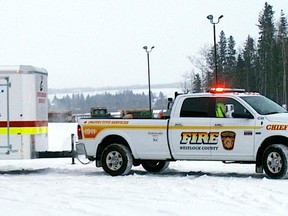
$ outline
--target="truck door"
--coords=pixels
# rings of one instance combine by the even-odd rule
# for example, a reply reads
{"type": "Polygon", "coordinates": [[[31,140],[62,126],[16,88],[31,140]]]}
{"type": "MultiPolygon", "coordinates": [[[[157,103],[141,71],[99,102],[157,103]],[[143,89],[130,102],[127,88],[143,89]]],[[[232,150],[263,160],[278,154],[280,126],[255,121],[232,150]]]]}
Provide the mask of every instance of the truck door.
{"type": "Polygon", "coordinates": [[[173,156],[178,159],[203,159],[210,156],[210,146],[216,144],[215,134],[210,134],[210,124],[211,116],[214,112],[214,109],[212,101],[214,99],[211,97],[205,97],[193,97],[189,98],[185,97],[181,98],[178,102],[179,104],[183,103],[181,109],[178,109],[178,113],[173,113],[169,125],[169,141],[171,148],[173,156]]]}
{"type": "Polygon", "coordinates": [[[219,135],[218,142],[216,148],[211,151],[211,155],[213,159],[230,160],[252,160],[254,154],[253,154],[255,134],[255,120],[250,112],[239,102],[235,99],[228,97],[215,97],[215,117],[211,119],[211,132],[218,133],[219,135]],[[232,107],[232,112],[230,108],[230,113],[227,112],[228,107],[232,107]],[[218,113],[223,112],[222,116],[218,113]]]}

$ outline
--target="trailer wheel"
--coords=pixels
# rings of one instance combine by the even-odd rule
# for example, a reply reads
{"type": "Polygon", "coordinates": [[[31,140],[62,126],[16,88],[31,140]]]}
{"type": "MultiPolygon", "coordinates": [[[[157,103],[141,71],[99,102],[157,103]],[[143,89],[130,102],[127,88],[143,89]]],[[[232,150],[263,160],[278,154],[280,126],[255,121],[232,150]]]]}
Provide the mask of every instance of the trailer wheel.
{"type": "Polygon", "coordinates": [[[108,174],[112,176],[125,175],[129,173],[132,167],[133,161],[132,154],[131,156],[131,151],[125,146],[121,144],[111,144],[104,149],[102,155],[101,160],[103,168],[104,171],[108,174]]]}
{"type": "Polygon", "coordinates": [[[287,146],[280,144],[273,144],[266,149],[263,156],[263,167],[265,171],[265,172],[270,178],[274,179],[278,179],[283,178],[287,174],[288,154],[288,150],[287,146]]]}
{"type": "Polygon", "coordinates": [[[142,166],[145,170],[149,172],[156,173],[164,171],[169,165],[169,161],[158,161],[152,160],[148,160],[146,161],[142,161],[142,166]]]}

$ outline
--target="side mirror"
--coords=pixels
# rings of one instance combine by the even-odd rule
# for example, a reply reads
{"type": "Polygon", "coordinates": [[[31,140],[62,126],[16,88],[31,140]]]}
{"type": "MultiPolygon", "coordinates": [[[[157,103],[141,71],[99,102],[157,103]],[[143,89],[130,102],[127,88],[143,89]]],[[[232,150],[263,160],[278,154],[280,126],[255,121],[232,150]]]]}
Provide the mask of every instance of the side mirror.
{"type": "Polygon", "coordinates": [[[172,108],[173,98],[168,98],[167,110],[170,110],[172,108]]]}

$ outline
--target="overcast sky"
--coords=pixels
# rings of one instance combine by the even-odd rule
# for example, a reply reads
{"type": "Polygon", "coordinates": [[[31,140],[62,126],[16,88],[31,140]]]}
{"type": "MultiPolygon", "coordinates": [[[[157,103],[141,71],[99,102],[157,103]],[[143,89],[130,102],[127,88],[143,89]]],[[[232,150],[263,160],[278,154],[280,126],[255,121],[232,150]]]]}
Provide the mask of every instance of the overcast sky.
{"type": "MultiPolygon", "coordinates": [[[[216,18],[223,14],[224,16],[216,27],[217,39],[221,30],[225,31],[226,37],[233,36],[236,42],[236,48],[241,47],[249,35],[254,38],[258,39],[258,15],[263,9],[266,1],[256,0],[105,0],[0,0],[0,65],[32,65],[45,68],[48,72],[49,88],[123,86],[137,84],[147,84],[147,59],[143,46],[156,46],[150,54],[151,74],[151,84],[166,83],[181,81],[184,73],[191,71],[193,67],[186,56],[196,55],[203,46],[213,45],[213,28],[206,16],[211,14],[216,18]]],[[[269,0],[268,3],[273,6],[275,21],[279,20],[281,9],[288,15],[288,0],[269,0]]]]}

